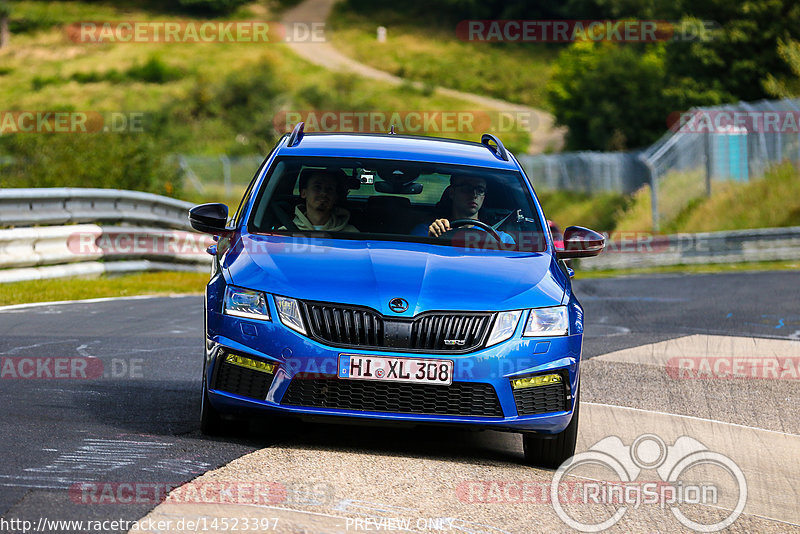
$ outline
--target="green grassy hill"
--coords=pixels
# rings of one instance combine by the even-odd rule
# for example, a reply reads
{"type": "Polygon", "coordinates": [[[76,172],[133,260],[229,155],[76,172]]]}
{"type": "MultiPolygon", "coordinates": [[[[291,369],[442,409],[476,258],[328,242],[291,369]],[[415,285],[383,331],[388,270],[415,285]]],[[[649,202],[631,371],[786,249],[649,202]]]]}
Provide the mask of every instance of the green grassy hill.
{"type": "Polygon", "coordinates": [[[399,10],[385,11],[358,11],[345,1],[335,5],[330,21],[334,29],[333,44],[344,53],[371,66],[401,77],[420,82],[493,97],[547,110],[548,106],[544,91],[551,74],[551,66],[559,51],[559,47],[538,43],[518,43],[492,44],[458,39],[455,26],[441,27],[431,20],[422,21],[410,18],[399,10]],[[377,26],[387,27],[387,38],[385,43],[377,43],[377,26]]]}
{"type": "MultiPolygon", "coordinates": [[[[12,5],[12,32],[10,46],[0,50],[0,101],[7,110],[60,110],[147,113],[146,132],[135,134],[0,135],[0,155],[21,155],[15,167],[0,174],[0,187],[79,186],[127,187],[180,196],[190,195],[174,179],[177,170],[167,160],[168,154],[265,154],[283,132],[275,128],[274,119],[286,111],[332,110],[337,111],[411,111],[475,111],[475,104],[433,94],[429,89],[407,85],[396,86],[333,72],[310,64],[292,54],[283,43],[122,43],[84,44],[68,39],[66,27],[80,21],[176,21],[190,19],[187,15],[148,10],[133,3],[55,2],[23,0],[12,5]],[[129,172],[118,167],[134,160],[139,164],[129,172]]],[[[228,16],[233,20],[276,20],[279,16],[254,3],[228,16]]],[[[506,132],[503,142],[513,150],[523,150],[529,145],[527,132],[506,132]]],[[[444,136],[477,141],[479,133],[463,132],[444,136]]],[[[234,181],[246,184],[249,176],[234,181]]]]}

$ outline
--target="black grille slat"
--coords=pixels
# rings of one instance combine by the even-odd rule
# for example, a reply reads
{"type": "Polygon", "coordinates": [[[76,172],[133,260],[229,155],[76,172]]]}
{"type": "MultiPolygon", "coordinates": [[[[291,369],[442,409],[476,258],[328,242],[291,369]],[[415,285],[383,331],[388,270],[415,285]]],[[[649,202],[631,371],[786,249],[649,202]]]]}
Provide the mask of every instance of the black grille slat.
{"type": "Polygon", "coordinates": [[[519,415],[533,415],[552,412],[564,411],[568,410],[565,384],[549,384],[535,387],[513,390],[514,397],[517,409],[519,415]]]}
{"type": "Polygon", "coordinates": [[[283,405],[394,413],[408,413],[434,415],[449,415],[487,417],[504,417],[496,392],[490,384],[482,383],[456,382],[449,386],[427,384],[338,379],[334,377],[328,378],[311,378],[299,373],[291,382],[287,391],[282,400],[283,405]]]}
{"type": "Polygon", "coordinates": [[[411,340],[411,348],[423,350],[461,352],[478,348],[481,344],[487,332],[490,315],[444,314],[421,317],[414,324],[411,340]],[[444,344],[444,339],[465,341],[463,345],[448,346],[444,344]]]}
{"type": "Polygon", "coordinates": [[[373,310],[357,307],[327,303],[303,302],[310,329],[310,336],[321,341],[352,348],[390,348],[394,350],[449,353],[463,353],[481,348],[488,334],[493,314],[488,312],[427,312],[413,319],[390,317],[385,317],[373,310]],[[398,338],[396,332],[409,332],[398,338]],[[450,345],[445,344],[445,340],[452,340],[450,345]],[[388,339],[385,327],[389,327],[388,339]]]}
{"type": "Polygon", "coordinates": [[[220,359],[218,367],[215,373],[214,389],[228,392],[246,397],[260,399],[265,399],[273,379],[273,375],[231,364],[220,359]]]}

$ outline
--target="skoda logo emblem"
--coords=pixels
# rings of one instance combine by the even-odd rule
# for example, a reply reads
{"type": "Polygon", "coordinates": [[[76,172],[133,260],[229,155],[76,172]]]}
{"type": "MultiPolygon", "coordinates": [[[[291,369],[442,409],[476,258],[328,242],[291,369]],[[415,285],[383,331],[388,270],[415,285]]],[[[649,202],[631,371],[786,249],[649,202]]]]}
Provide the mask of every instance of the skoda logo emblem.
{"type": "Polygon", "coordinates": [[[389,303],[389,307],[393,312],[400,313],[405,312],[408,308],[408,303],[405,299],[401,298],[393,298],[389,303]]]}

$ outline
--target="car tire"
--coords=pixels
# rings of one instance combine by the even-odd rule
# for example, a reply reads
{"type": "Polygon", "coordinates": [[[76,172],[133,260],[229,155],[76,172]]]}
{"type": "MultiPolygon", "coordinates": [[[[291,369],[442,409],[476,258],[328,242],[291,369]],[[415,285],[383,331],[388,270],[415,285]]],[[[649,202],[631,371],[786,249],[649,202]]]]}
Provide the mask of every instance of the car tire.
{"type": "Polygon", "coordinates": [[[555,436],[545,438],[535,434],[523,434],[523,445],[525,461],[529,465],[556,469],[565,461],[574,455],[576,445],[579,420],[579,391],[575,398],[575,407],[571,421],[565,429],[555,436]]]}
{"type": "Polygon", "coordinates": [[[200,418],[200,429],[202,434],[210,436],[219,436],[227,433],[229,424],[221,417],[219,413],[211,404],[208,395],[205,375],[205,371],[202,383],[201,409],[200,418]]]}

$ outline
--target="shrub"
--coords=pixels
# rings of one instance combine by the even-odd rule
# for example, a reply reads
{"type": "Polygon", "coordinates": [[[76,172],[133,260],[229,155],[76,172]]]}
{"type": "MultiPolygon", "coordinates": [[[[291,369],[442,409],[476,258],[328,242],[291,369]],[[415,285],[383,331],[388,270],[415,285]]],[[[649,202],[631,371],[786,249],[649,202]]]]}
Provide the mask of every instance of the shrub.
{"type": "Polygon", "coordinates": [[[178,68],[169,66],[156,56],[152,56],[142,65],[135,64],[124,73],[129,79],[152,83],[161,84],[180,79],[185,75],[182,70],[178,68]]]}
{"type": "Polygon", "coordinates": [[[249,2],[246,0],[177,0],[177,4],[182,10],[196,13],[217,14],[217,15],[229,13],[249,2]]]}
{"type": "Polygon", "coordinates": [[[177,167],[170,164],[162,144],[153,136],[141,133],[113,134],[98,133],[94,134],[14,134],[0,138],[0,152],[13,154],[14,161],[4,168],[0,181],[1,187],[90,187],[115,188],[148,191],[160,194],[175,194],[179,192],[180,177],[177,167]]]}

